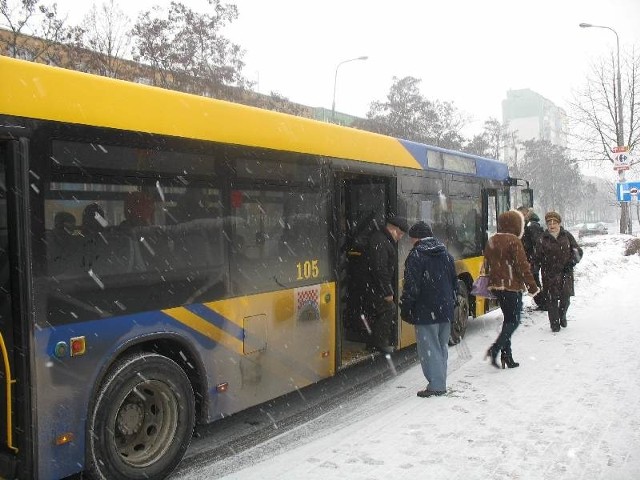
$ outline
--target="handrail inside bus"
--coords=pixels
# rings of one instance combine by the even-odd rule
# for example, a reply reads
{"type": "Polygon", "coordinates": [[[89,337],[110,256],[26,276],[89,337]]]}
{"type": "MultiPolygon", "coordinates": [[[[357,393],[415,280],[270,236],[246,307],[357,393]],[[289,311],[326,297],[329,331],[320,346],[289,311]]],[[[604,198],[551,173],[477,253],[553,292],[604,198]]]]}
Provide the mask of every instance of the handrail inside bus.
{"type": "Polygon", "coordinates": [[[6,390],[6,404],[7,446],[15,453],[19,452],[17,447],[13,446],[12,429],[12,401],[11,386],[17,381],[12,378],[8,354],[3,336],[0,332],[0,346],[4,363],[6,390]]]}

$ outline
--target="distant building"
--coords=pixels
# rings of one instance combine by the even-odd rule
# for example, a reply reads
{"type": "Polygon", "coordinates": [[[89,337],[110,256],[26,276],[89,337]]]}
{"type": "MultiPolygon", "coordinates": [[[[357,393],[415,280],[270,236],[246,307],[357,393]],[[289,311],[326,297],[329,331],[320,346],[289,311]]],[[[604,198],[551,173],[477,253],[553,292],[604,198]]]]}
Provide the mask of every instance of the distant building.
{"type": "Polygon", "coordinates": [[[517,165],[524,155],[524,149],[522,142],[529,140],[546,140],[557,146],[567,147],[567,136],[566,131],[567,117],[565,111],[541,95],[529,89],[521,89],[517,90],[508,90],[506,99],[502,101],[503,124],[507,130],[509,138],[505,142],[504,158],[509,165],[517,165]]]}
{"type": "Polygon", "coordinates": [[[344,126],[352,126],[352,124],[358,120],[363,120],[359,117],[355,116],[344,113],[343,112],[335,111],[335,114],[331,109],[327,109],[323,107],[314,107],[313,110],[313,119],[329,123],[333,123],[338,124],[344,126]]]}

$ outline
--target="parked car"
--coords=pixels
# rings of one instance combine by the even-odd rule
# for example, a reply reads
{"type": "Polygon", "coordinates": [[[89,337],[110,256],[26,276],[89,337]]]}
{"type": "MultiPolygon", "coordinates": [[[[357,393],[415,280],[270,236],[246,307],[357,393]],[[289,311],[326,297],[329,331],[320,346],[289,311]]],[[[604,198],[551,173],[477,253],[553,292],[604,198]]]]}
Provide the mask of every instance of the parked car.
{"type": "Polygon", "coordinates": [[[580,238],[586,236],[597,235],[608,234],[608,229],[607,225],[603,222],[598,222],[594,223],[587,223],[581,226],[578,232],[578,237],[580,238]]]}

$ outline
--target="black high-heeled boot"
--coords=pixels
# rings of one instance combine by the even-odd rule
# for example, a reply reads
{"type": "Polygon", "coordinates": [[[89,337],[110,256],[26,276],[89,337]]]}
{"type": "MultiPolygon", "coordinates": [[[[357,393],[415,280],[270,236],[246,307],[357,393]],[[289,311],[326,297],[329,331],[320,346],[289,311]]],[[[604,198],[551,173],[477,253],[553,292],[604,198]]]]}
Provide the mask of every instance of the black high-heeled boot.
{"type": "Polygon", "coordinates": [[[501,354],[501,363],[502,369],[505,369],[505,366],[509,368],[515,368],[519,367],[519,363],[514,361],[511,352],[502,351],[501,354]]]}
{"type": "Polygon", "coordinates": [[[490,347],[486,353],[485,358],[489,357],[491,362],[491,365],[499,369],[500,367],[497,362],[497,359],[498,351],[496,348],[495,350],[493,346],[491,347],[490,347]]]}

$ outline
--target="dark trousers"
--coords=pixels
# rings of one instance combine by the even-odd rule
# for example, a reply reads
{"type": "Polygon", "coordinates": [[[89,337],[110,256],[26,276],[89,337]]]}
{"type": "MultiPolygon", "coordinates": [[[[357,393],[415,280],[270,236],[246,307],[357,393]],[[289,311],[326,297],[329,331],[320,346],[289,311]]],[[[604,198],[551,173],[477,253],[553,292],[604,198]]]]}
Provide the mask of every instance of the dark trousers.
{"type": "Polygon", "coordinates": [[[548,316],[550,323],[552,329],[558,329],[562,320],[566,321],[566,314],[570,304],[570,295],[553,295],[547,292],[546,296],[548,316]]]}
{"type": "Polygon", "coordinates": [[[495,352],[502,351],[508,354],[511,354],[511,336],[520,324],[520,318],[522,303],[522,292],[493,290],[493,292],[497,298],[499,304],[503,314],[503,321],[502,330],[491,348],[495,352]]]}
{"type": "Polygon", "coordinates": [[[394,340],[393,335],[393,330],[396,320],[396,308],[394,302],[388,302],[382,298],[370,298],[368,302],[368,320],[371,331],[371,339],[368,343],[372,346],[378,348],[390,346],[394,340]]]}
{"type": "Polygon", "coordinates": [[[539,289],[540,288],[543,287],[542,286],[540,278],[540,266],[535,264],[536,263],[531,263],[531,272],[534,278],[534,280],[539,289]]]}
{"type": "Polygon", "coordinates": [[[543,309],[547,308],[546,307],[546,299],[544,294],[540,277],[540,266],[535,264],[536,263],[531,263],[531,272],[534,278],[536,284],[541,291],[533,297],[535,304],[543,309]]]}

